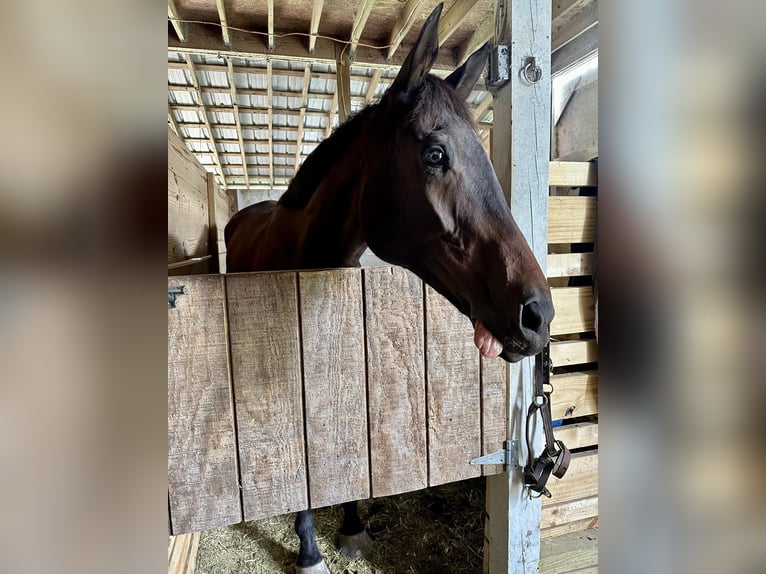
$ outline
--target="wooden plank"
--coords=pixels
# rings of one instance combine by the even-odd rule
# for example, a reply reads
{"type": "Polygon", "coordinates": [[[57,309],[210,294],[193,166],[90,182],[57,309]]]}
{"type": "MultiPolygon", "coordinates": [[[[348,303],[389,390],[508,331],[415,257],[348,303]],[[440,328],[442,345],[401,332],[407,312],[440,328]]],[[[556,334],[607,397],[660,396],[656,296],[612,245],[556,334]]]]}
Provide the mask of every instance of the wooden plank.
{"type": "MultiPolygon", "coordinates": [[[[311,22],[310,27],[309,50],[310,55],[314,53],[317,37],[319,25],[321,18],[324,0],[313,0],[313,5],[311,22]]],[[[307,61],[305,65],[310,65],[307,61]]]]}
{"type": "Polygon", "coordinates": [[[186,293],[178,297],[177,307],[168,309],[168,488],[172,530],[175,535],[236,523],[242,520],[238,483],[237,458],[230,376],[223,276],[168,278],[168,286],[185,286],[186,293]]]}
{"type": "Polygon", "coordinates": [[[543,508],[557,504],[598,495],[598,452],[587,451],[580,453],[573,454],[570,466],[564,478],[560,479],[552,477],[547,485],[552,494],[552,498],[545,498],[542,502],[543,508]]]}
{"type": "Polygon", "coordinates": [[[599,519],[598,515],[593,517],[564,523],[560,525],[547,528],[541,530],[541,538],[547,538],[559,536],[573,532],[579,532],[598,527],[599,519]]]}
{"type": "Polygon", "coordinates": [[[572,373],[551,376],[551,383],[555,390],[551,398],[551,415],[553,420],[570,418],[598,414],[598,370],[572,373]]]}
{"type": "Polygon", "coordinates": [[[231,44],[228,27],[228,23],[225,9],[224,0],[216,0],[216,4],[219,16],[219,20],[221,24],[221,28],[223,41],[225,45],[230,46],[231,44]]]}
{"type": "Polygon", "coordinates": [[[199,532],[169,537],[168,574],[194,574],[197,552],[199,544],[200,536],[199,532]]]}
{"type": "Polygon", "coordinates": [[[339,50],[336,65],[337,78],[336,81],[336,89],[339,117],[339,123],[343,124],[351,115],[350,75],[350,57],[345,51],[339,50]]]}
{"type": "Polygon", "coordinates": [[[591,286],[584,287],[564,287],[551,289],[554,306],[556,313],[550,327],[550,332],[552,336],[593,331],[595,316],[593,294],[591,286]]]}
{"type": "Polygon", "coordinates": [[[582,276],[592,275],[593,269],[593,253],[558,253],[556,254],[548,254],[547,259],[547,268],[546,275],[550,278],[559,277],[582,276]]]}
{"type": "Polygon", "coordinates": [[[168,263],[174,263],[208,255],[208,213],[206,173],[178,136],[168,129],[168,263]]]}
{"type": "Polygon", "coordinates": [[[361,273],[360,269],[337,269],[327,271],[303,272],[299,273],[300,307],[302,326],[302,351],[304,367],[304,393],[308,458],[309,500],[312,508],[368,498],[370,494],[367,426],[367,403],[365,385],[365,365],[361,273]]]}
{"type": "Polygon", "coordinates": [[[543,529],[561,526],[568,523],[580,521],[586,519],[592,519],[598,516],[598,496],[593,496],[585,498],[547,506],[543,510],[541,516],[541,528],[543,529]]]}
{"type": "Polygon", "coordinates": [[[573,187],[591,187],[597,185],[597,174],[595,162],[579,162],[557,161],[551,161],[549,169],[549,185],[552,187],[556,186],[573,187]]]}
{"type": "Polygon", "coordinates": [[[366,92],[365,99],[365,105],[369,105],[373,101],[375,92],[378,85],[380,81],[382,74],[381,70],[378,69],[373,72],[373,76],[369,79],[368,88],[366,92]]]}
{"type": "Polygon", "coordinates": [[[479,467],[468,464],[470,460],[479,456],[481,450],[479,354],[473,343],[473,329],[469,320],[457,311],[455,307],[430,287],[426,287],[426,371],[427,381],[429,485],[433,486],[479,476],[481,472],[479,467]]]}
{"type": "Polygon", "coordinates": [[[425,488],[427,484],[426,418],[424,344],[423,284],[419,278],[399,267],[372,267],[364,269],[365,285],[366,338],[367,351],[371,472],[372,497],[386,496],[425,488]]]}
{"type": "Polygon", "coordinates": [[[416,21],[418,14],[424,3],[424,0],[408,0],[402,9],[396,22],[392,28],[389,40],[389,44],[386,56],[390,60],[397,50],[402,41],[416,21]]]}
{"type": "Polygon", "coordinates": [[[215,176],[208,172],[207,175],[207,189],[208,211],[208,251],[211,257],[210,273],[217,273],[220,271],[218,265],[218,231],[216,217],[216,193],[215,176]]]}
{"type": "Polygon", "coordinates": [[[554,429],[556,439],[563,441],[570,450],[587,447],[593,447],[598,445],[598,423],[592,422],[581,422],[577,423],[559,426],[554,429]]]}
{"type": "Polygon", "coordinates": [[[571,2],[565,11],[559,12],[552,22],[552,45],[551,47],[554,52],[577,37],[585,32],[596,24],[598,20],[598,4],[597,0],[578,0],[575,2],[571,2]]]}
{"type": "Polygon", "coordinates": [[[351,43],[349,49],[350,58],[353,60],[356,54],[357,47],[363,31],[375,2],[375,0],[361,0],[357,6],[351,33],[351,43]]]}
{"type": "Polygon", "coordinates": [[[235,393],[240,457],[241,479],[244,520],[253,520],[308,508],[308,497],[305,458],[303,411],[296,273],[246,273],[226,276],[232,368],[235,393]]]}
{"type": "Polygon", "coordinates": [[[597,351],[597,345],[595,340],[573,340],[569,341],[557,341],[551,342],[550,349],[550,356],[553,367],[560,367],[595,362],[598,360],[597,351]]]}
{"type": "Polygon", "coordinates": [[[598,564],[598,528],[580,532],[576,532],[553,538],[548,538],[542,541],[540,551],[540,574],[563,574],[579,569],[592,567],[598,564]]]}
{"type": "Polygon", "coordinates": [[[274,0],[267,0],[267,16],[268,38],[268,47],[269,51],[273,51],[275,46],[274,37],[274,0]]]}
{"type": "Polygon", "coordinates": [[[550,196],[549,201],[549,218],[548,243],[582,243],[593,242],[595,238],[596,216],[596,198],[591,196],[550,196]]]}
{"type": "Polygon", "coordinates": [[[174,0],[168,0],[168,16],[180,42],[187,42],[187,26],[185,22],[181,22],[177,10],[174,0]]]}
{"type": "MultiPolygon", "coordinates": [[[[489,454],[498,450],[502,449],[508,435],[507,420],[507,365],[501,358],[489,359],[481,357],[482,429],[482,455],[489,454]]],[[[505,468],[501,465],[482,465],[482,473],[486,476],[501,473],[505,468]]]]}
{"type": "Polygon", "coordinates": [[[475,29],[467,41],[459,48],[457,57],[458,65],[462,65],[466,61],[469,56],[494,37],[494,33],[495,23],[494,18],[486,18],[480,27],[475,29]]]}
{"type": "Polygon", "coordinates": [[[466,17],[468,13],[478,2],[478,0],[456,0],[452,5],[440,18],[438,37],[440,47],[454,33],[466,17]]]}

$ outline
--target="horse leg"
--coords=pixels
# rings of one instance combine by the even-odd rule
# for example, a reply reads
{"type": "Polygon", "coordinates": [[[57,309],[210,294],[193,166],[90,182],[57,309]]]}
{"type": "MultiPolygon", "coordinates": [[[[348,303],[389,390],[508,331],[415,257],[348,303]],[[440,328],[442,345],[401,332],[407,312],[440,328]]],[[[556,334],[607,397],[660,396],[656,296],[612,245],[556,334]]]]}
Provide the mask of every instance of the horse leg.
{"type": "Polygon", "coordinates": [[[308,510],[297,513],[295,523],[295,531],[300,541],[299,553],[295,569],[295,574],[330,574],[317,545],[314,530],[314,524],[312,512],[308,510]]]}
{"type": "Polygon", "coordinates": [[[340,553],[349,558],[358,559],[368,555],[372,549],[372,541],[360,519],[358,512],[358,503],[355,501],[343,503],[344,518],[339,537],[338,545],[340,553]]]}

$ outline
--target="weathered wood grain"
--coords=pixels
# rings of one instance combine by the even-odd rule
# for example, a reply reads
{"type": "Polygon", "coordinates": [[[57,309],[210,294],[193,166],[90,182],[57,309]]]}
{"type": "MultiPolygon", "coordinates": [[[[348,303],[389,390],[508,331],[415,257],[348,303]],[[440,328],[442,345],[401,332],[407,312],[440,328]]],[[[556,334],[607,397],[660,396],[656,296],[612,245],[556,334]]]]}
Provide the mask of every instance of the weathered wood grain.
{"type": "Polygon", "coordinates": [[[577,333],[588,331],[593,331],[595,317],[592,287],[561,287],[551,289],[554,306],[556,313],[550,327],[550,332],[552,336],[564,334],[577,333]]]}
{"type": "Polygon", "coordinates": [[[338,269],[330,271],[299,272],[300,308],[302,324],[302,351],[304,367],[304,387],[310,504],[313,508],[366,498],[370,496],[366,398],[362,290],[360,269],[338,269]]]}
{"type": "Polygon", "coordinates": [[[297,280],[295,273],[247,273],[226,276],[232,366],[239,444],[244,520],[252,520],[308,508],[308,499],[305,457],[299,326],[298,321],[297,280]]]}
{"type": "Polygon", "coordinates": [[[566,446],[571,450],[580,448],[598,446],[598,423],[594,422],[581,422],[557,427],[554,430],[556,439],[563,441],[566,446]]]}
{"type": "Polygon", "coordinates": [[[564,419],[596,414],[598,413],[598,370],[555,375],[551,376],[551,382],[555,390],[551,397],[551,412],[552,420],[564,419]]]}
{"type": "MultiPolygon", "coordinates": [[[[507,377],[508,364],[502,358],[488,359],[481,356],[482,428],[482,455],[489,454],[503,448],[508,435],[507,424],[507,390],[508,386],[507,377]]],[[[482,465],[482,473],[486,476],[503,472],[503,465],[482,465]]]]}
{"type": "Polygon", "coordinates": [[[168,278],[168,286],[185,286],[186,294],[179,296],[176,308],[168,308],[168,481],[170,514],[173,534],[179,534],[226,525],[241,521],[236,448],[228,356],[227,328],[223,279],[219,276],[168,278]]]}
{"type": "Polygon", "coordinates": [[[370,267],[365,269],[365,298],[371,470],[372,497],[386,496],[421,489],[427,487],[426,422],[424,340],[423,282],[409,272],[397,267],[370,267]]]}
{"type": "Polygon", "coordinates": [[[168,574],[194,574],[196,559],[200,536],[200,532],[196,532],[177,536],[170,536],[168,542],[168,574]]]}
{"type": "Polygon", "coordinates": [[[582,243],[593,242],[595,237],[596,217],[596,198],[591,196],[550,196],[549,201],[549,210],[548,243],[582,243]]]}
{"type": "Polygon", "coordinates": [[[540,555],[540,574],[562,574],[596,566],[598,562],[598,527],[587,531],[575,532],[552,538],[546,538],[541,542],[540,555]]]}
{"type": "Polygon", "coordinates": [[[480,409],[481,391],[479,372],[479,353],[473,343],[473,329],[469,320],[444,298],[429,287],[426,287],[426,352],[427,378],[429,485],[433,486],[479,476],[481,472],[479,467],[469,465],[469,461],[479,455],[481,450],[480,409]]]}
{"type": "Polygon", "coordinates": [[[568,523],[575,522],[586,519],[591,519],[598,516],[598,496],[589,497],[551,505],[544,508],[541,515],[541,529],[558,527],[568,523]]]}
{"type": "Polygon", "coordinates": [[[561,367],[594,362],[598,361],[598,352],[596,340],[585,340],[557,341],[551,342],[550,349],[550,356],[553,367],[561,367]]]}
{"type": "Polygon", "coordinates": [[[541,538],[547,538],[559,536],[573,532],[578,532],[598,527],[599,521],[599,516],[592,516],[594,517],[562,523],[561,525],[549,527],[541,531],[541,538]]]}
{"type": "Polygon", "coordinates": [[[554,505],[574,500],[598,495],[598,453],[593,451],[585,451],[585,452],[573,454],[569,469],[562,479],[551,477],[547,485],[552,494],[552,498],[543,498],[542,503],[543,508],[554,505]]]}
{"type": "Polygon", "coordinates": [[[555,253],[547,255],[547,262],[546,275],[550,278],[558,277],[587,276],[591,275],[593,271],[593,253],[555,253]]]}
{"type": "Polygon", "coordinates": [[[549,186],[556,186],[579,187],[597,185],[597,176],[595,163],[588,162],[551,161],[549,165],[549,186]]]}

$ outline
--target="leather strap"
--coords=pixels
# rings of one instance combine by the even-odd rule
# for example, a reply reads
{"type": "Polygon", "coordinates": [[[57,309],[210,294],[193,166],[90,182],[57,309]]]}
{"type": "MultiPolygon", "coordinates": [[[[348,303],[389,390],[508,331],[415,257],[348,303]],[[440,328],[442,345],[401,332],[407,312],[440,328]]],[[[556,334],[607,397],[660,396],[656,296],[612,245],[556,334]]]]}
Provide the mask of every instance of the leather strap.
{"type": "Polygon", "coordinates": [[[571,459],[571,454],[562,441],[555,439],[551,420],[550,399],[553,389],[550,383],[550,369],[549,344],[535,357],[534,383],[534,396],[527,413],[526,430],[526,437],[529,456],[524,470],[525,482],[531,490],[551,498],[551,493],[545,486],[551,474],[558,478],[562,478],[568,469],[571,459]],[[531,424],[537,411],[540,411],[546,443],[543,451],[538,457],[534,457],[534,452],[532,443],[531,424]],[[545,389],[547,383],[549,390],[545,389]]]}

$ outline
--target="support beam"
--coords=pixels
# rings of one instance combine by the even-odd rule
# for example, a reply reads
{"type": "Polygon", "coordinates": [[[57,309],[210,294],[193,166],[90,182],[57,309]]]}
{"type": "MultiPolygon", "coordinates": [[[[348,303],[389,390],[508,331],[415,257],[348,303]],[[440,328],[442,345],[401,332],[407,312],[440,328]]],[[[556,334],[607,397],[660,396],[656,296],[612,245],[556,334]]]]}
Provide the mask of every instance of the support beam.
{"type": "Polygon", "coordinates": [[[181,22],[175,5],[174,0],[168,0],[168,16],[180,42],[187,42],[187,27],[185,22],[181,22]]]}
{"type": "Polygon", "coordinates": [[[389,60],[393,57],[402,41],[414,24],[417,19],[418,14],[424,3],[424,0],[408,0],[401,12],[396,22],[393,27],[389,40],[389,46],[386,53],[386,59],[389,60]]]}
{"type": "Polygon", "coordinates": [[[494,33],[495,23],[493,18],[487,18],[472,34],[466,42],[460,46],[458,53],[458,65],[462,65],[466,61],[469,56],[494,37],[494,33]]]}
{"type": "Polygon", "coordinates": [[[339,49],[338,57],[336,64],[336,72],[337,76],[336,91],[338,98],[339,124],[344,123],[351,115],[350,75],[350,58],[347,52],[339,49]]]}
{"type": "Polygon", "coordinates": [[[274,0],[267,0],[268,16],[268,48],[269,52],[273,52],[274,48],[274,0]]]}
{"type": "Polygon", "coordinates": [[[241,158],[246,184],[249,188],[250,182],[246,158],[239,113],[239,107],[237,101],[237,90],[235,80],[235,75],[231,58],[227,58],[228,73],[227,75],[230,88],[230,95],[232,102],[236,128],[241,158]]]}
{"type": "MultiPolygon", "coordinates": [[[[221,178],[223,188],[226,189],[226,183],[225,176],[218,152],[213,132],[206,111],[204,103],[200,98],[200,114],[202,117],[203,123],[208,134],[209,141],[211,144],[213,158],[221,178]]],[[[192,83],[195,88],[199,91],[199,86],[194,63],[190,54],[186,54],[185,56],[192,83]]]]}
{"type": "Polygon", "coordinates": [[[355,58],[358,44],[374,4],[375,0],[361,0],[357,8],[357,10],[351,33],[351,42],[349,50],[351,61],[355,58]]]}
{"type": "Polygon", "coordinates": [[[473,7],[477,4],[479,0],[457,0],[450,9],[441,17],[439,25],[439,45],[441,46],[455,31],[460,25],[473,7]]]}
{"type": "Polygon", "coordinates": [[[171,104],[168,104],[168,116],[171,127],[176,134],[183,139],[183,137],[180,131],[179,125],[177,121],[171,104]]]}
{"type": "MultiPolygon", "coordinates": [[[[541,265],[545,269],[547,254],[547,213],[550,146],[551,90],[550,46],[551,0],[499,0],[495,6],[497,37],[498,43],[509,45],[510,81],[494,94],[494,122],[491,145],[495,170],[510,204],[513,215],[541,265]],[[536,84],[526,83],[519,72],[525,61],[533,56],[542,70],[542,79],[536,84]]],[[[485,549],[485,572],[492,574],[537,574],[539,569],[541,501],[530,497],[523,480],[523,468],[511,468],[504,473],[487,477],[487,490],[485,536],[489,544],[485,549]]],[[[527,358],[508,367],[508,438],[518,440],[521,445],[520,462],[522,467],[528,459],[525,435],[526,412],[533,395],[534,358],[527,358]]],[[[535,424],[533,448],[539,450],[542,444],[541,425],[535,424]]]]}
{"type": "MultiPolygon", "coordinates": [[[[176,52],[229,57],[251,58],[268,56],[284,60],[333,64],[336,60],[336,42],[323,38],[316,38],[314,52],[310,54],[304,39],[294,36],[287,36],[280,39],[277,46],[271,52],[268,47],[268,40],[258,35],[245,33],[230,27],[229,32],[232,46],[227,46],[222,42],[221,34],[207,26],[189,23],[187,27],[187,42],[182,42],[173,34],[168,35],[168,49],[176,52]]],[[[385,69],[398,69],[402,64],[407,54],[407,50],[397,51],[390,61],[386,60],[384,51],[359,45],[356,52],[355,63],[361,66],[378,67],[385,69]]],[[[431,70],[435,72],[450,72],[454,70],[454,62],[452,54],[447,51],[442,51],[431,70]]]]}
{"type": "Polygon", "coordinates": [[[307,64],[304,69],[304,74],[301,98],[301,105],[296,143],[296,151],[294,159],[295,172],[298,171],[302,155],[302,142],[304,130],[305,113],[307,104],[307,99],[311,78],[311,69],[310,64],[307,64]]]}
{"type": "Polygon", "coordinates": [[[229,32],[227,19],[224,4],[224,0],[216,0],[217,8],[221,25],[222,35],[223,41],[226,46],[230,46],[231,42],[229,32]]]}
{"type": "MultiPolygon", "coordinates": [[[[573,2],[568,2],[565,9],[554,15],[552,26],[552,51],[555,51],[596,25],[598,18],[598,4],[597,0],[577,0],[573,2]]],[[[558,7],[565,3],[561,2],[558,7]]]]}
{"type": "Polygon", "coordinates": [[[328,122],[325,131],[325,138],[329,137],[332,132],[333,127],[334,119],[338,106],[338,92],[337,88],[334,94],[333,93],[333,98],[328,116],[328,122]]]}
{"type": "Polygon", "coordinates": [[[375,92],[379,83],[382,74],[382,70],[376,69],[373,74],[372,78],[370,79],[368,88],[365,97],[365,105],[369,105],[373,101],[375,92]]]}
{"type": "Polygon", "coordinates": [[[273,99],[272,92],[272,62],[270,59],[267,63],[267,101],[268,109],[267,113],[268,119],[268,143],[269,165],[269,182],[272,186],[274,182],[273,151],[273,134],[272,125],[273,121],[272,114],[273,99]]]}
{"type": "Polygon", "coordinates": [[[489,93],[485,95],[483,100],[473,109],[475,120],[480,121],[481,117],[492,104],[493,102],[493,96],[489,93]]]}
{"type": "Polygon", "coordinates": [[[309,48],[309,53],[313,55],[315,48],[319,25],[323,8],[324,0],[314,0],[310,27],[309,48]]]}

